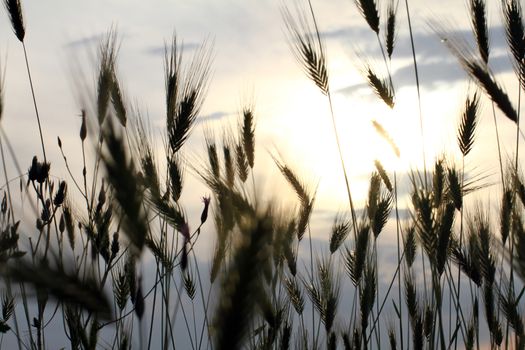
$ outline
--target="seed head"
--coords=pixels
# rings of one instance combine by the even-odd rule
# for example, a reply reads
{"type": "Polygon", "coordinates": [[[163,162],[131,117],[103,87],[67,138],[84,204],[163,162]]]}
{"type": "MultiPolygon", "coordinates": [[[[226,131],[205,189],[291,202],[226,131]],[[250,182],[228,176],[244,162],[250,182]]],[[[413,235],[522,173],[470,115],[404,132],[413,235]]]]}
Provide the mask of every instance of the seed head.
{"type": "Polygon", "coordinates": [[[19,41],[23,43],[25,35],[25,30],[20,0],[4,0],[4,5],[9,15],[10,20],[15,34],[19,41]]]}
{"type": "Polygon", "coordinates": [[[54,201],[54,205],[58,207],[59,206],[64,202],[65,197],[67,190],[67,185],[65,181],[62,181],[59,186],[59,188],[55,196],[54,201]]]}
{"type": "Polygon", "coordinates": [[[81,141],[83,141],[85,140],[87,135],[86,118],[86,114],[85,110],[82,110],[81,112],[82,124],[81,122],[80,135],[81,141]]]}
{"type": "Polygon", "coordinates": [[[204,204],[204,207],[201,216],[201,224],[203,224],[206,222],[208,215],[208,211],[210,202],[210,198],[209,196],[207,197],[203,197],[202,200],[204,204]]]}
{"type": "Polygon", "coordinates": [[[187,242],[188,241],[190,240],[190,232],[188,224],[185,222],[182,226],[180,231],[183,236],[187,242]]]}
{"type": "Polygon", "coordinates": [[[49,174],[50,167],[50,163],[42,162],[43,163],[38,162],[37,156],[33,156],[32,164],[28,172],[28,185],[30,181],[36,181],[41,184],[48,178],[49,174]]]}

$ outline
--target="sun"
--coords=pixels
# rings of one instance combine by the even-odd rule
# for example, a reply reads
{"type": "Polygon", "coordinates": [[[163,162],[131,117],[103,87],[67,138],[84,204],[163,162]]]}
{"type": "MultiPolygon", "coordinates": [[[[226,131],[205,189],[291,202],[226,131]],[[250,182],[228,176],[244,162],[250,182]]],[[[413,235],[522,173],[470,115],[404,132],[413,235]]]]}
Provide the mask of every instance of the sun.
{"type": "Polygon", "coordinates": [[[333,208],[340,208],[348,203],[341,162],[336,137],[336,132],[339,139],[340,150],[348,177],[353,198],[358,206],[364,205],[367,196],[370,174],[376,170],[374,162],[379,161],[388,174],[393,176],[394,171],[400,177],[432,165],[435,159],[445,153],[454,154],[456,150],[455,126],[457,121],[457,108],[459,104],[457,88],[443,87],[427,93],[422,101],[421,120],[417,100],[417,94],[414,87],[403,88],[397,91],[395,108],[387,107],[366,85],[351,94],[333,93],[332,98],[333,118],[327,97],[303,80],[296,83],[291,90],[295,93],[288,96],[280,111],[272,121],[272,135],[279,150],[287,160],[309,179],[319,180],[318,205],[333,208]]]}

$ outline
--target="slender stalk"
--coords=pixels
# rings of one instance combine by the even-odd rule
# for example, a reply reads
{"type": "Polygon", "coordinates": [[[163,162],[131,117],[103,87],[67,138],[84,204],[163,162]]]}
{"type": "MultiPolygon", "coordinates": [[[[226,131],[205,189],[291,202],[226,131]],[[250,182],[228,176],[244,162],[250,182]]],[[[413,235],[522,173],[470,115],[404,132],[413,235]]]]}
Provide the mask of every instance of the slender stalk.
{"type": "Polygon", "coordinates": [[[439,320],[439,333],[440,345],[442,350],[446,350],[444,331],[443,325],[442,304],[442,294],[440,290],[441,286],[439,282],[439,277],[437,277],[437,273],[433,271],[433,284],[434,294],[439,320]]]}
{"type": "MultiPolygon", "coordinates": [[[[401,254],[400,250],[401,248],[401,244],[400,235],[401,237],[400,223],[398,205],[398,195],[397,176],[396,171],[393,172],[394,182],[394,198],[395,204],[396,226],[397,252],[398,265],[402,264],[401,263],[401,254]]],[[[399,272],[398,277],[398,296],[399,318],[399,331],[400,337],[401,349],[404,349],[403,328],[402,302],[401,283],[401,275],[399,272]]]]}
{"type": "Polygon", "coordinates": [[[251,169],[251,177],[253,192],[254,199],[254,203],[257,203],[257,193],[256,189],[254,176],[253,169],[251,169]]]}
{"type": "MultiPolygon", "coordinates": [[[[6,180],[7,194],[8,194],[9,202],[12,204],[14,203],[12,199],[9,181],[5,159],[5,155],[3,145],[2,139],[0,137],[0,151],[2,158],[2,166],[4,174],[4,176],[6,180]]],[[[13,225],[15,224],[14,215],[14,209],[11,205],[10,211],[9,209],[9,216],[13,225]]]]}
{"type": "MultiPolygon", "coordinates": [[[[24,283],[20,283],[20,285],[19,285],[21,293],[24,311],[28,329],[30,330],[31,328],[30,318],[29,313],[29,309],[27,301],[27,295],[24,283]]],[[[36,349],[36,344],[33,337],[33,333],[29,332],[31,348],[32,350],[36,349]]]]}
{"type": "Polygon", "coordinates": [[[37,104],[35,94],[34,87],[31,74],[26,47],[24,42],[22,40],[22,45],[23,49],[27,72],[29,80],[33,103],[35,111],[38,127],[42,150],[44,161],[45,162],[47,162],[47,160],[43,135],[40,118],[37,104]]]}
{"type": "MultiPolygon", "coordinates": [[[[393,286],[396,280],[397,275],[400,271],[401,265],[402,260],[405,254],[405,249],[403,249],[403,251],[397,265],[396,270],[393,277],[390,282],[384,297],[381,303],[381,305],[379,309],[379,315],[380,315],[388,299],[388,297],[393,286]]],[[[376,325],[380,322],[379,317],[375,318],[368,336],[366,339],[367,342],[369,342],[371,336],[376,328],[376,325]]]]}
{"type": "MultiPolygon", "coordinates": [[[[19,350],[23,349],[22,348],[22,341],[20,335],[19,337],[20,332],[18,320],[17,315],[15,310],[13,313],[14,322],[15,326],[15,331],[17,335],[17,343],[19,350]]],[[[12,298],[11,280],[7,279],[6,280],[6,288],[8,297],[12,298]]],[[[24,345],[25,349],[26,348],[28,347],[24,345]]]]}
{"type": "Polygon", "coordinates": [[[451,293],[454,293],[452,299],[454,303],[454,307],[458,312],[459,316],[457,316],[461,318],[460,326],[460,330],[464,340],[466,338],[465,334],[467,329],[464,330],[461,326],[465,326],[466,324],[465,318],[463,312],[462,306],[460,301],[459,296],[456,292],[457,288],[455,284],[451,267],[449,262],[447,262],[446,279],[448,287],[451,293]]]}
{"type": "MultiPolygon", "coordinates": [[[[463,247],[464,233],[464,207],[462,207],[460,211],[460,230],[459,245],[459,249],[461,252],[463,247]]],[[[463,202],[463,193],[465,177],[465,155],[463,155],[462,160],[462,164],[461,187],[461,196],[463,202]]],[[[458,283],[457,288],[457,294],[459,299],[461,292],[461,271],[458,267],[457,276],[458,283]]],[[[457,338],[456,336],[454,347],[457,348],[457,338]]],[[[456,328],[459,322],[459,319],[457,316],[456,321],[456,328]]]]}
{"type": "Polygon", "coordinates": [[[83,174],[83,182],[84,190],[86,205],[86,209],[87,209],[90,220],[91,220],[92,213],[90,201],[88,198],[89,194],[88,192],[87,181],[86,161],[85,146],[84,141],[83,139],[81,143],[82,153],[83,174]]]}
{"type": "Polygon", "coordinates": [[[357,218],[355,212],[354,203],[352,199],[352,195],[350,189],[350,184],[348,179],[348,175],[346,171],[346,168],[341,148],[341,144],[339,140],[339,132],[337,131],[337,127],[335,122],[335,118],[334,111],[332,103],[332,97],[329,91],[327,95],[328,97],[328,103],[330,106],[330,114],[332,122],[332,125],[335,137],[335,141],[337,145],[337,149],[339,154],[339,159],[341,163],[341,168],[343,169],[343,173],[345,181],[346,188],[346,192],[348,196],[348,202],[350,205],[350,210],[352,217],[352,224],[354,231],[354,239],[357,234],[357,218]]]}
{"type": "MultiPolygon", "coordinates": [[[[520,119],[521,92],[521,89],[522,88],[518,87],[518,102],[517,109],[516,132],[515,159],[514,170],[514,177],[513,182],[514,184],[513,197],[516,198],[518,187],[519,161],[519,141],[520,119]]],[[[509,287],[509,296],[514,294],[514,229],[511,229],[509,233],[510,257],[510,264],[509,287]]],[[[506,320],[505,343],[505,348],[509,347],[508,346],[509,336],[509,331],[510,325],[508,317],[506,320]]],[[[512,201],[515,202],[515,199],[512,201]]]]}
{"type": "MultiPolygon", "coordinates": [[[[330,109],[331,120],[338,151],[345,182],[348,198],[349,203],[351,211],[354,233],[354,239],[357,234],[357,227],[356,216],[353,202],[350,187],[347,173],[342,153],[338,132],[336,124],[332,101],[330,90],[328,87],[327,92],[328,101],[330,109]]],[[[321,48],[321,41],[320,32],[318,27],[317,22],[313,9],[312,5],[311,0],[308,0],[309,7],[313,21],[314,26],[316,33],[318,43],[321,48]]]]}
{"type": "MultiPolygon", "coordinates": [[[[213,349],[213,345],[212,340],[210,334],[210,328],[205,327],[206,325],[204,321],[202,327],[200,337],[199,344],[202,344],[202,339],[204,336],[204,330],[206,329],[207,340],[207,344],[208,348],[213,349]]],[[[210,284],[210,288],[208,290],[207,298],[203,308],[206,310],[208,310],[210,302],[211,294],[212,290],[212,286],[210,284]]]]}
{"type": "MultiPolygon", "coordinates": [[[[165,333],[166,333],[169,328],[170,337],[169,338],[171,342],[173,347],[175,348],[175,342],[173,333],[173,329],[174,325],[172,322],[172,318],[169,314],[170,282],[170,278],[169,274],[165,274],[165,276],[161,280],[161,291],[163,303],[165,310],[164,314],[166,319],[165,329],[165,333]]],[[[191,343],[192,349],[195,349],[191,334],[190,328],[184,308],[182,304],[180,290],[177,285],[175,280],[174,283],[176,289],[178,304],[180,304],[183,314],[187,332],[191,343]]],[[[167,346],[167,334],[165,334],[165,342],[165,346],[167,346]]],[[[175,316],[173,316],[173,323],[175,320],[175,316]]],[[[183,283],[181,279],[181,285],[183,283]]]]}
{"type": "MultiPolygon", "coordinates": [[[[148,340],[147,349],[150,350],[151,346],[152,337],[153,331],[154,317],[154,313],[156,305],[156,299],[157,295],[156,291],[157,287],[155,285],[155,289],[153,293],[153,297],[152,308],[151,307],[152,313],[150,322],[150,326],[148,340]]],[[[156,273],[158,276],[159,272],[159,263],[157,259],[156,264],[156,273]]]]}
{"type": "MultiPolygon", "coordinates": [[[[377,318],[379,318],[381,314],[379,308],[380,295],[379,294],[379,273],[376,273],[376,302],[376,306],[377,318]]],[[[378,271],[378,261],[377,242],[377,238],[374,238],[373,255],[374,255],[375,267],[376,271],[378,271]]],[[[378,347],[381,348],[380,341],[381,329],[381,325],[379,322],[377,325],[377,330],[375,331],[376,335],[376,340],[378,344],[378,347]]],[[[372,316],[373,318],[373,314],[372,312],[372,316]]]]}
{"type": "Polygon", "coordinates": [[[421,257],[422,267],[422,271],[424,286],[424,296],[425,300],[428,300],[427,293],[427,284],[426,271],[425,262],[424,249],[422,245],[421,247],[421,257]]]}
{"type": "Polygon", "coordinates": [[[389,65],[387,60],[383,44],[382,43],[379,36],[379,33],[376,33],[376,37],[380,48],[387,72],[388,77],[390,85],[393,89],[393,83],[389,65]]]}
{"type": "MultiPolygon", "coordinates": [[[[196,255],[194,250],[193,249],[192,253],[194,260],[196,270],[199,282],[200,288],[199,288],[204,311],[205,326],[209,329],[210,327],[209,321],[207,316],[208,312],[204,296],[203,287],[200,271],[197,260],[196,255]]],[[[200,349],[202,344],[203,337],[201,337],[199,341],[198,349],[200,349]]],[[[195,338],[197,342],[197,334],[195,338]]]]}
{"type": "MultiPolygon", "coordinates": [[[[311,231],[309,225],[308,227],[309,242],[310,262],[310,278],[312,282],[314,277],[313,258],[313,251],[312,244],[311,231]]],[[[311,300],[312,312],[312,343],[315,349],[317,342],[316,344],[315,323],[315,306],[313,300],[311,300]]]]}
{"type": "Polygon", "coordinates": [[[496,140],[497,145],[498,155],[499,165],[501,178],[502,188],[505,189],[505,182],[503,166],[502,159],[501,148],[499,135],[497,118],[496,117],[494,102],[491,103],[492,109],[492,114],[494,123],[496,140]]]}
{"type": "MultiPolygon", "coordinates": [[[[47,159],[44,140],[43,135],[41,123],[34,87],[27,52],[25,42],[21,40],[22,45],[24,54],[25,63],[29,81],[33,104],[37,121],[42,150],[43,157],[44,159],[44,163],[47,163],[47,159]]],[[[52,198],[51,189],[49,185],[48,187],[49,193],[49,197],[52,198]]],[[[44,256],[47,257],[47,249],[48,245],[47,243],[44,256]]],[[[51,208],[53,211],[53,203],[51,200],[51,208]]],[[[47,239],[49,244],[49,231],[47,239]]],[[[49,179],[46,179],[46,183],[48,183],[49,179]]],[[[54,222],[56,227],[56,219],[54,222]]],[[[47,227],[50,229],[50,226],[47,227]]]]}
{"type": "Polygon", "coordinates": [[[338,131],[335,120],[335,116],[334,114],[332,101],[330,92],[327,93],[329,103],[331,119],[336,142],[340,160],[345,182],[348,198],[349,203],[351,211],[353,225],[354,235],[354,239],[357,234],[357,221],[353,202],[350,188],[349,181],[343,157],[339,138],[338,131]]]}
{"type": "Polygon", "coordinates": [[[421,98],[420,87],[418,66],[417,63],[413,33],[411,19],[409,7],[408,0],[405,0],[405,5],[408,23],[409,29],[410,39],[414,69],[416,83],[416,87],[418,100],[418,106],[420,126],[421,137],[422,141],[421,145],[422,149],[422,154],[424,170],[424,180],[425,188],[428,189],[427,169],[426,162],[426,156],[424,139],[424,129],[422,109],[421,102],[421,98]]]}

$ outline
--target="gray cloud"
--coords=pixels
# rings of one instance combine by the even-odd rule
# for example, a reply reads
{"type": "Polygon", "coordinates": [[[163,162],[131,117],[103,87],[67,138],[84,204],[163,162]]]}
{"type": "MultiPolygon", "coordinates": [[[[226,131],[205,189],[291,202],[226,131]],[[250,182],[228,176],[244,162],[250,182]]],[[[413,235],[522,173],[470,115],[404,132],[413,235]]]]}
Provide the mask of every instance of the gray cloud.
{"type": "MultiPolygon", "coordinates": [[[[330,31],[323,32],[322,35],[326,39],[340,42],[343,45],[351,49],[358,48],[365,56],[374,57],[380,57],[381,53],[374,33],[369,29],[363,26],[348,26],[330,31]]],[[[444,45],[441,44],[437,34],[430,31],[417,31],[413,33],[415,49],[419,59],[435,59],[446,54],[450,55],[444,45]]],[[[412,51],[409,33],[403,33],[397,36],[393,57],[399,59],[412,57],[412,51]]],[[[501,26],[495,26],[490,28],[490,48],[492,52],[497,51],[506,50],[505,33],[505,29],[501,26]]],[[[446,33],[451,37],[466,39],[469,45],[474,45],[474,40],[471,30],[451,30],[446,33]]]]}
{"type": "MultiPolygon", "coordinates": [[[[149,47],[144,50],[145,53],[151,55],[156,56],[161,55],[159,56],[164,56],[166,48],[165,44],[160,46],[157,46],[149,47]]],[[[201,44],[194,42],[190,42],[188,43],[182,43],[182,50],[185,51],[193,51],[197,49],[202,46],[201,44]]]]}
{"type": "MultiPolygon", "coordinates": [[[[421,86],[428,89],[433,88],[439,84],[457,82],[466,78],[465,74],[455,58],[445,46],[440,41],[436,34],[432,32],[416,32],[414,36],[415,47],[421,86]]],[[[360,27],[347,27],[323,33],[326,38],[341,42],[343,46],[347,46],[353,51],[359,50],[361,56],[381,60],[381,53],[376,40],[368,28],[360,27]]],[[[506,52],[507,48],[503,26],[491,27],[491,54],[489,64],[494,74],[511,72],[513,67],[506,52]]],[[[414,85],[415,81],[414,68],[411,61],[392,73],[392,78],[396,88],[400,88],[405,86],[414,85]]],[[[397,44],[394,50],[393,60],[405,60],[412,59],[412,50],[408,33],[397,39],[397,44]]],[[[449,32],[449,36],[455,38],[466,38],[468,44],[474,47],[471,30],[456,30],[449,32]]],[[[364,82],[340,89],[336,92],[344,94],[352,94],[368,85],[364,82]]]]}
{"type": "Polygon", "coordinates": [[[203,123],[211,121],[217,121],[225,118],[231,115],[231,113],[222,111],[218,111],[198,118],[196,123],[203,123]]]}
{"type": "Polygon", "coordinates": [[[63,47],[68,48],[76,48],[94,45],[94,44],[98,44],[103,38],[104,34],[100,33],[99,34],[91,35],[92,36],[87,36],[69,41],[63,45],[63,47]]]}
{"type": "MultiPolygon", "coordinates": [[[[109,31],[100,32],[100,33],[82,37],[75,39],[69,41],[64,44],[63,43],[63,47],[67,49],[75,49],[84,47],[97,46],[107,37],[109,31]]],[[[114,31],[117,35],[117,45],[123,41],[131,36],[129,33],[124,33],[120,30],[114,31]]]]}

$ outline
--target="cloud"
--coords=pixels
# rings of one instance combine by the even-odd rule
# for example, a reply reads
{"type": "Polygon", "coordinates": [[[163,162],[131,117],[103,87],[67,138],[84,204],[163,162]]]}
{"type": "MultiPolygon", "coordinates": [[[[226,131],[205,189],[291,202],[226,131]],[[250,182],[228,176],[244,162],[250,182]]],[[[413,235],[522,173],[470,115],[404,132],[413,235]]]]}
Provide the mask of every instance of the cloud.
{"type": "MultiPolygon", "coordinates": [[[[451,84],[465,79],[466,75],[451,52],[441,42],[437,35],[433,32],[416,32],[414,36],[414,40],[421,88],[431,89],[440,84],[451,84]]],[[[323,33],[324,37],[330,40],[337,41],[354,52],[358,51],[360,56],[382,62],[381,52],[373,33],[367,28],[354,26],[341,28],[323,33]]],[[[415,84],[414,67],[412,61],[412,49],[408,32],[397,39],[393,57],[394,62],[407,62],[402,66],[394,70],[392,76],[395,87],[399,88],[415,84]]],[[[501,25],[490,28],[490,42],[491,56],[489,62],[491,70],[495,73],[507,73],[513,70],[507,51],[507,45],[505,39],[505,30],[501,25]]],[[[456,30],[448,32],[450,38],[464,38],[469,46],[475,48],[474,40],[470,30],[456,30]]],[[[368,85],[363,81],[363,83],[355,84],[336,91],[343,94],[353,94],[368,85]]],[[[378,68],[383,68],[381,63],[378,68]]]]}
{"type": "Polygon", "coordinates": [[[216,121],[223,119],[231,115],[232,114],[228,112],[219,111],[212,113],[198,118],[196,123],[203,123],[207,122],[216,121]]]}
{"type": "MultiPolygon", "coordinates": [[[[423,89],[430,90],[441,84],[452,84],[466,79],[467,75],[455,58],[451,57],[446,59],[431,61],[418,60],[418,70],[420,85],[423,89]]],[[[412,63],[407,64],[395,70],[392,74],[392,78],[395,88],[399,89],[403,87],[415,85],[415,78],[414,67],[412,63]]],[[[495,75],[513,71],[513,67],[507,55],[501,54],[490,59],[490,64],[491,70],[495,75]]],[[[362,92],[366,94],[372,94],[368,86],[363,77],[363,82],[344,87],[334,91],[347,96],[362,92]]]]}
{"type": "MultiPolygon", "coordinates": [[[[323,32],[322,36],[328,40],[336,41],[353,50],[357,48],[367,57],[381,57],[381,52],[374,34],[369,28],[362,26],[347,26],[329,31],[323,32]]],[[[419,60],[436,59],[436,57],[443,57],[443,54],[449,53],[445,46],[441,44],[437,34],[431,31],[419,31],[413,33],[414,42],[416,53],[419,60]]],[[[402,33],[397,36],[393,55],[395,59],[412,58],[412,48],[409,33],[402,33]]],[[[507,46],[505,40],[505,29],[502,25],[490,27],[489,31],[490,47],[491,52],[498,51],[500,52],[506,50],[507,46]]],[[[458,29],[445,32],[449,37],[465,39],[468,44],[474,47],[474,40],[473,35],[470,29],[458,29]]]]}
{"type": "MultiPolygon", "coordinates": [[[[143,51],[147,54],[155,56],[159,56],[157,55],[164,56],[165,54],[166,48],[165,44],[161,46],[155,46],[147,48],[143,51]]],[[[182,43],[182,50],[185,51],[192,51],[196,50],[203,45],[195,42],[190,42],[188,43],[182,43]]]]}
{"type": "Polygon", "coordinates": [[[104,34],[100,33],[99,34],[88,36],[83,37],[78,39],[72,40],[62,45],[66,48],[78,48],[82,47],[89,46],[100,43],[103,38],[104,38],[104,34]]]}
{"type": "MultiPolygon", "coordinates": [[[[69,49],[75,49],[85,47],[94,46],[98,46],[103,40],[107,38],[109,32],[105,31],[97,34],[82,37],[77,39],[71,40],[62,45],[63,47],[69,49]]],[[[126,34],[119,31],[115,31],[116,36],[117,40],[117,46],[125,39],[130,37],[130,34],[126,34]]]]}

